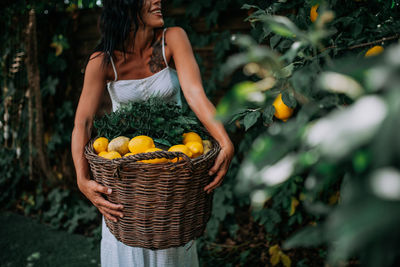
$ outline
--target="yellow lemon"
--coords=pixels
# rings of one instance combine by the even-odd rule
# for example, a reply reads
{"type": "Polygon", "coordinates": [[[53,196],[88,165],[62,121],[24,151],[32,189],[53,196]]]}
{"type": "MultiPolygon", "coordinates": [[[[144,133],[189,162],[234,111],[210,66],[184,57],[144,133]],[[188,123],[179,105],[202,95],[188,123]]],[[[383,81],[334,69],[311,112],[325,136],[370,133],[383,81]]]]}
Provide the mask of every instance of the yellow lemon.
{"type": "Polygon", "coordinates": [[[150,137],[145,135],[141,135],[135,137],[130,140],[128,145],[129,151],[133,153],[134,154],[140,153],[144,153],[146,150],[150,148],[154,148],[155,146],[153,139],[150,137]]]}
{"type": "Polygon", "coordinates": [[[104,157],[104,158],[112,160],[112,159],[121,158],[120,152],[119,154],[117,151],[111,151],[106,154],[102,156],[104,157]]]}
{"type": "MultiPolygon", "coordinates": [[[[189,157],[192,157],[192,153],[188,147],[182,144],[178,144],[178,145],[171,146],[168,150],[168,151],[175,152],[181,152],[185,154],[189,157]]],[[[182,157],[179,157],[179,159],[176,158],[169,160],[172,162],[177,162],[179,160],[179,161],[183,159],[182,157]]]]}
{"type": "Polygon", "coordinates": [[[293,113],[293,109],[287,106],[282,100],[282,94],[279,94],[276,98],[273,103],[275,110],[274,116],[279,119],[283,121],[287,121],[287,119],[291,117],[293,113]]]}
{"type": "Polygon", "coordinates": [[[102,157],[108,153],[110,152],[107,151],[103,151],[99,153],[98,156],[102,157]]]}
{"type": "Polygon", "coordinates": [[[189,148],[192,153],[192,158],[195,158],[203,154],[204,150],[203,145],[203,143],[196,142],[190,141],[192,142],[187,142],[185,145],[189,148]]]}
{"type": "Polygon", "coordinates": [[[375,46],[371,48],[365,53],[365,57],[375,56],[383,52],[384,50],[385,49],[381,46],[375,46]]]}
{"type": "Polygon", "coordinates": [[[129,138],[124,136],[120,136],[111,140],[109,144],[108,145],[108,151],[115,151],[119,153],[120,155],[124,155],[129,152],[128,146],[129,140],[129,138]]]}
{"type": "Polygon", "coordinates": [[[184,146],[187,142],[194,142],[192,141],[202,143],[202,139],[201,138],[197,133],[193,132],[187,132],[189,133],[185,133],[181,136],[183,136],[183,142],[184,146]]]}
{"type": "MultiPolygon", "coordinates": [[[[162,163],[167,162],[169,161],[165,158],[154,158],[156,159],[142,160],[139,162],[150,163],[162,163]]],[[[150,148],[145,151],[146,154],[148,152],[163,151],[162,149],[154,147],[155,148],[150,148]]]]}
{"type": "Polygon", "coordinates": [[[107,138],[103,137],[100,137],[96,139],[93,144],[93,148],[98,155],[100,152],[107,151],[107,149],[109,142],[107,138]]]}
{"type": "Polygon", "coordinates": [[[314,22],[317,20],[318,16],[317,10],[319,6],[318,4],[313,6],[312,5],[310,12],[310,19],[313,23],[314,22]]]}
{"type": "Polygon", "coordinates": [[[210,140],[202,140],[203,147],[204,149],[203,154],[207,154],[211,149],[212,148],[212,144],[210,140]]]}

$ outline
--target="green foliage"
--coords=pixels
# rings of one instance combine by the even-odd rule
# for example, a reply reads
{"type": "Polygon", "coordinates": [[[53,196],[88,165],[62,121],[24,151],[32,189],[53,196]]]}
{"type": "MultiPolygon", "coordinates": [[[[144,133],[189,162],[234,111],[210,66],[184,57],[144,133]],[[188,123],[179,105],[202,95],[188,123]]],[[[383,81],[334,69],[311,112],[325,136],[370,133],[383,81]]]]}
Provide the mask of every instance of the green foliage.
{"type": "Polygon", "coordinates": [[[181,107],[174,103],[166,102],[164,99],[154,96],[145,101],[137,101],[124,104],[116,111],[94,120],[94,126],[97,131],[97,136],[104,136],[110,140],[121,135],[132,138],[139,135],[146,135],[151,137],[156,141],[167,146],[182,143],[182,134],[186,132],[196,132],[204,139],[208,139],[203,127],[197,117],[189,115],[185,115],[181,107]]]}
{"type": "Polygon", "coordinates": [[[392,59],[400,57],[399,46],[389,47],[390,41],[400,38],[396,35],[400,13],[392,8],[392,3],[379,3],[374,1],[356,2],[320,1],[318,20],[313,25],[308,16],[312,3],[304,4],[299,1],[290,3],[275,3],[263,8],[245,4],[243,8],[255,11],[247,18],[253,25],[253,37],[236,35],[234,41],[241,49],[240,53],[228,59],[225,68],[225,73],[231,73],[236,69],[243,66],[243,72],[249,76],[248,81],[238,83],[222,100],[217,108],[218,115],[228,126],[235,121],[245,126],[245,136],[240,144],[238,153],[245,155],[236,177],[238,181],[235,191],[239,196],[250,196],[254,219],[265,227],[267,238],[272,244],[280,242],[304,227],[305,228],[285,243],[284,249],[325,245],[329,246],[327,259],[331,265],[357,256],[364,266],[393,266],[399,257],[394,241],[400,235],[397,226],[399,222],[394,210],[399,208],[400,190],[387,191],[383,189],[399,184],[398,154],[399,142],[394,125],[399,125],[398,118],[399,106],[398,101],[399,61],[392,59]],[[295,108],[294,116],[285,123],[273,120],[274,108],[271,103],[278,93],[283,93],[283,102],[288,106],[295,108]],[[366,59],[356,53],[364,54],[367,48],[381,43],[381,39],[389,41],[384,44],[385,52],[382,56],[366,59]],[[256,111],[263,111],[263,116],[254,115],[256,111]],[[263,123],[254,123],[255,119],[263,119],[263,123]],[[270,48],[258,43],[270,43],[270,48]],[[381,10],[378,15],[370,10],[381,10]],[[276,14],[287,14],[286,18],[276,14]],[[309,224],[317,226],[303,227],[309,224]]]}
{"type": "Polygon", "coordinates": [[[57,229],[66,229],[70,233],[76,232],[79,227],[81,232],[85,225],[89,225],[91,222],[97,218],[98,214],[97,208],[93,205],[89,205],[85,202],[77,197],[76,195],[72,194],[70,190],[65,190],[58,188],[51,191],[48,195],[46,201],[51,204],[48,208],[42,207],[43,212],[42,217],[43,221],[47,222],[53,227],[57,229]]]}
{"type": "MultiPolygon", "coordinates": [[[[0,189],[2,193],[0,197],[0,205],[5,208],[11,208],[21,191],[19,187],[23,181],[24,177],[27,175],[27,171],[22,164],[22,159],[21,161],[20,156],[21,151],[17,152],[16,150],[7,148],[2,148],[0,151],[0,189]]],[[[3,141],[1,137],[0,136],[0,141],[3,141]]]]}

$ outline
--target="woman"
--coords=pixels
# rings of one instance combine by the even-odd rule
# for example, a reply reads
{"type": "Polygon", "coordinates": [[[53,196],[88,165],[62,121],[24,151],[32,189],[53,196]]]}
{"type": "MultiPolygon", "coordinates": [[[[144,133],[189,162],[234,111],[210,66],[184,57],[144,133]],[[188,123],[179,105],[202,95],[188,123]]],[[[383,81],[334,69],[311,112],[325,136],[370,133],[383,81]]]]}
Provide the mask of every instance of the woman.
{"type": "Polygon", "coordinates": [[[214,119],[215,108],[205,94],[202,84],[199,69],[194,57],[191,45],[184,30],[178,27],[163,29],[164,24],[160,0],[104,0],[103,5],[103,11],[100,24],[102,35],[101,41],[90,58],[86,67],[83,87],[76,112],[71,148],[77,177],[77,183],[80,190],[99,210],[103,216],[101,251],[101,258],[102,266],[198,266],[197,252],[194,240],[182,247],[159,250],[152,250],[127,246],[115,239],[105,224],[104,217],[116,221],[123,216],[123,206],[108,201],[101,195],[110,193],[111,189],[103,186],[90,179],[88,162],[84,156],[84,147],[90,138],[93,120],[99,105],[103,91],[106,85],[111,98],[114,112],[118,108],[120,103],[139,99],[146,100],[151,93],[161,94],[168,101],[175,101],[180,104],[180,88],[182,90],[187,103],[212,136],[221,144],[221,150],[210,170],[210,175],[216,174],[215,179],[203,189],[208,193],[220,185],[228,169],[234,153],[234,147],[222,124],[214,119]],[[176,70],[171,68],[172,63],[176,66],[176,70]]]}

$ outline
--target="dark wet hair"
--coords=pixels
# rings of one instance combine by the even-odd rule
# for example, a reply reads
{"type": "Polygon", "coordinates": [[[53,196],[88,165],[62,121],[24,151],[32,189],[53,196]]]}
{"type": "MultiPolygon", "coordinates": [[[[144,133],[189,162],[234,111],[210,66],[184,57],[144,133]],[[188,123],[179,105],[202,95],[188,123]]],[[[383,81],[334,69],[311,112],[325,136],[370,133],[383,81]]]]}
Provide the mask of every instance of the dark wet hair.
{"type": "Polygon", "coordinates": [[[103,52],[107,55],[103,59],[103,67],[107,66],[110,62],[110,55],[113,55],[114,50],[122,51],[125,59],[126,59],[126,40],[133,44],[140,22],[144,24],[141,14],[141,11],[143,6],[144,0],[102,0],[103,7],[99,22],[99,26],[101,37],[93,52],[103,52]],[[131,31],[133,31],[133,40],[129,40],[131,31]]]}

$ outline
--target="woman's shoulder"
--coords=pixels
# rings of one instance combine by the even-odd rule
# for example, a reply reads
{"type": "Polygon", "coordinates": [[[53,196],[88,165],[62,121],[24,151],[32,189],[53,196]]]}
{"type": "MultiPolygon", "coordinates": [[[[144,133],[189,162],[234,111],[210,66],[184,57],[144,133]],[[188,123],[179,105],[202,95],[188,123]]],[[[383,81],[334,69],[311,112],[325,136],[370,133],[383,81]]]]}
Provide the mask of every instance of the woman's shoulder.
{"type": "Polygon", "coordinates": [[[169,48],[177,47],[177,49],[181,48],[182,46],[182,44],[189,43],[190,43],[188,36],[186,32],[183,28],[177,26],[175,27],[171,27],[167,28],[165,37],[166,43],[171,47],[169,48]]]}
{"type": "Polygon", "coordinates": [[[89,61],[93,61],[94,60],[96,62],[102,62],[104,58],[106,55],[107,54],[103,51],[96,51],[92,53],[89,57],[89,61]]]}
{"type": "Polygon", "coordinates": [[[170,27],[166,28],[166,36],[171,36],[173,38],[178,38],[187,37],[187,35],[185,31],[182,27],[176,26],[172,27],[170,27]]]}
{"type": "Polygon", "coordinates": [[[111,75],[110,68],[109,66],[104,65],[104,60],[106,56],[108,57],[107,53],[103,51],[96,51],[91,54],[90,53],[89,59],[87,63],[85,73],[89,71],[97,73],[97,75],[103,75],[107,80],[110,79],[111,75]]]}

